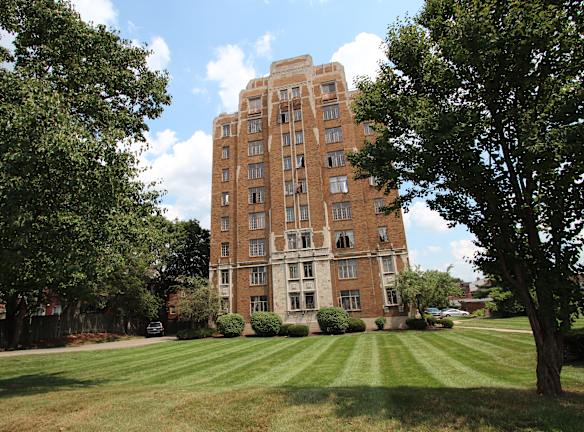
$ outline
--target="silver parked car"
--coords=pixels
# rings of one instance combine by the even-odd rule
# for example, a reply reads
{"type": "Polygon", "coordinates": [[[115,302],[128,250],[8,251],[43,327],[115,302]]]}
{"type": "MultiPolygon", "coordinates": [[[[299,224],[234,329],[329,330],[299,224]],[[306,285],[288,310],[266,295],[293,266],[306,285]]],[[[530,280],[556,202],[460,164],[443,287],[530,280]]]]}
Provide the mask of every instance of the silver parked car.
{"type": "Polygon", "coordinates": [[[165,331],[163,326],[161,322],[159,321],[154,321],[149,323],[146,329],[146,337],[157,336],[163,336],[165,335],[165,331]]]}
{"type": "Polygon", "coordinates": [[[443,317],[448,317],[452,316],[456,317],[457,316],[470,316],[469,312],[464,311],[457,309],[451,309],[453,308],[449,309],[442,310],[440,315],[443,317]]]}

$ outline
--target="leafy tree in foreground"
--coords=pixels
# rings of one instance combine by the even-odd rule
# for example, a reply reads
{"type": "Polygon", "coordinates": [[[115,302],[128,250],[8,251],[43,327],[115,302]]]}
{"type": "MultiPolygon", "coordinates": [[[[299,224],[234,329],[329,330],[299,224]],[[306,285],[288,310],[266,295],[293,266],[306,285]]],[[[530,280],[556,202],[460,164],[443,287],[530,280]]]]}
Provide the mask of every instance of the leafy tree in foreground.
{"type": "Polygon", "coordinates": [[[390,27],[386,41],[387,62],[382,65],[376,81],[362,80],[358,85],[361,95],[355,103],[356,119],[377,125],[377,140],[350,158],[361,176],[375,175],[388,188],[401,188],[404,192],[394,207],[405,206],[415,198],[426,198],[430,207],[452,224],[464,225],[473,233],[482,251],[473,261],[487,274],[494,276],[515,293],[525,306],[537,347],[537,392],[550,395],[560,394],[564,335],[578,311],[583,309],[583,298],[575,276],[583,270],[578,260],[582,251],[584,219],[584,40],[584,2],[573,0],[556,1],[428,0],[415,20],[390,27]]]}
{"type": "Polygon", "coordinates": [[[206,279],[200,278],[186,277],[181,279],[181,284],[174,289],[182,291],[183,295],[180,299],[177,308],[177,313],[180,320],[190,322],[191,326],[200,327],[204,327],[217,318],[220,307],[220,300],[216,290],[210,288],[206,279]]]}
{"type": "Polygon", "coordinates": [[[14,53],[0,47],[0,301],[6,302],[11,346],[18,344],[23,322],[47,291],[57,294],[66,304],[93,297],[107,275],[120,266],[140,232],[142,224],[155,210],[157,193],[148,191],[137,179],[137,159],[129,144],[144,142],[145,118],[157,118],[171,99],[166,92],[167,74],[149,70],[146,64],[147,50],[133,46],[102,26],[93,27],[84,23],[66,2],[47,0],[4,0],[0,9],[0,28],[15,34],[14,53]]]}

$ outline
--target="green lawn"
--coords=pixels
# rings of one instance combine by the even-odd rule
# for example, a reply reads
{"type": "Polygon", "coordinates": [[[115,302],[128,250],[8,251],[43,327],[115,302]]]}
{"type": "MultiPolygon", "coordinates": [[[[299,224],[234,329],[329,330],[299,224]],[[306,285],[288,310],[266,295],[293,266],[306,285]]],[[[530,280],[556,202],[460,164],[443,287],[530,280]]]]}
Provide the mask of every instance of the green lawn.
{"type": "MultiPolygon", "coordinates": [[[[518,330],[531,330],[529,322],[527,317],[523,316],[522,317],[502,318],[481,318],[467,319],[460,323],[464,326],[480,327],[501,328],[518,330]]],[[[579,317],[573,325],[574,328],[584,328],[584,317],[579,317]]],[[[456,320],[457,318],[452,318],[456,320]]]]}
{"type": "Polygon", "coordinates": [[[0,359],[0,431],[207,431],[211,430],[338,431],[370,430],[375,431],[582,431],[584,423],[584,366],[564,367],[563,383],[569,394],[561,399],[547,399],[534,395],[534,351],[531,335],[457,329],[428,332],[377,332],[354,335],[264,339],[260,338],[213,339],[197,341],[168,342],[141,348],[0,359]]]}

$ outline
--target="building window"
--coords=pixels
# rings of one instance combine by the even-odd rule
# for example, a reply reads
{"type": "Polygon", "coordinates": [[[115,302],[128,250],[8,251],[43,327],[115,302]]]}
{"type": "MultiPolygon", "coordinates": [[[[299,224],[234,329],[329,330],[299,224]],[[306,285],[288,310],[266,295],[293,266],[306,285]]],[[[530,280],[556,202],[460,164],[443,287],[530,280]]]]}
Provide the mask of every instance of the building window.
{"type": "Polygon", "coordinates": [[[300,205],[300,219],[301,221],[305,221],[309,219],[309,210],[308,205],[300,205]]]}
{"type": "Polygon", "coordinates": [[[290,302],[290,310],[299,310],[301,309],[300,302],[300,293],[291,293],[289,294],[290,302]]]}
{"type": "Polygon", "coordinates": [[[374,134],[374,131],[370,124],[371,123],[364,123],[364,134],[366,135],[370,135],[374,134]]]}
{"type": "Polygon", "coordinates": [[[354,235],[352,230],[347,230],[345,231],[337,231],[335,234],[335,242],[336,248],[354,248],[354,235]]]}
{"type": "Polygon", "coordinates": [[[249,120],[248,121],[248,133],[258,133],[262,131],[262,123],[261,119],[251,119],[249,120]]]}
{"type": "Polygon", "coordinates": [[[229,274],[229,270],[221,270],[220,273],[221,281],[221,285],[228,285],[230,282],[229,274]]]}
{"type": "Polygon", "coordinates": [[[334,104],[332,105],[328,105],[323,107],[323,119],[326,120],[336,119],[339,118],[339,106],[338,104],[334,104]]]}
{"type": "Polygon", "coordinates": [[[224,257],[228,257],[229,255],[229,242],[222,242],[221,245],[221,256],[224,257]]]}
{"type": "Polygon", "coordinates": [[[251,156],[260,155],[264,153],[264,149],[263,142],[262,140],[258,140],[256,141],[252,141],[248,143],[248,156],[251,156]]]}
{"type": "Polygon", "coordinates": [[[252,267],[250,270],[250,285],[265,285],[267,280],[267,271],[265,266],[260,266],[256,267],[252,267]]]}
{"type": "Polygon", "coordinates": [[[230,124],[226,124],[222,125],[222,137],[229,137],[230,135],[230,124]]]}
{"type": "Polygon", "coordinates": [[[336,91],[336,84],[334,81],[332,82],[322,84],[321,89],[322,89],[322,93],[325,94],[335,93],[336,91]]]}
{"type": "Polygon", "coordinates": [[[398,305],[399,303],[398,294],[396,290],[392,288],[385,288],[386,298],[386,304],[390,306],[393,305],[398,305]]]}
{"type": "Polygon", "coordinates": [[[229,217],[221,217],[220,223],[220,227],[221,231],[228,231],[229,229],[229,217]]]}
{"type": "Polygon", "coordinates": [[[222,147],[222,159],[228,159],[229,157],[229,147],[225,146],[226,147],[222,147]]]}
{"type": "Polygon", "coordinates": [[[286,207],[286,222],[294,222],[295,220],[295,216],[294,207],[286,207]]]}
{"type": "Polygon", "coordinates": [[[293,195],[295,192],[295,186],[293,182],[291,181],[286,181],[285,184],[285,195],[293,195]]]}
{"type": "Polygon", "coordinates": [[[268,297],[266,296],[251,296],[250,299],[250,313],[252,314],[256,312],[265,312],[269,311],[268,302],[268,297]]]}
{"type": "Polygon", "coordinates": [[[351,279],[357,277],[357,263],[355,259],[348,259],[344,260],[338,260],[338,275],[339,279],[351,279]]]}
{"type": "Polygon", "coordinates": [[[298,238],[296,233],[288,233],[287,236],[287,245],[289,250],[294,250],[298,248],[298,238]]]}
{"type": "Polygon", "coordinates": [[[229,205],[229,192],[222,192],[221,197],[221,205],[223,206],[225,206],[229,205]]]}
{"type": "Polygon", "coordinates": [[[295,192],[299,194],[308,192],[307,191],[307,186],[306,179],[304,178],[300,179],[298,179],[298,183],[296,184],[296,188],[295,192]]]}
{"type": "Polygon", "coordinates": [[[255,204],[264,203],[265,199],[265,196],[264,187],[255,187],[257,188],[252,188],[248,189],[248,203],[251,204],[255,204]]]}
{"type": "Polygon", "coordinates": [[[360,295],[359,290],[348,290],[344,291],[341,291],[341,305],[345,310],[350,311],[360,310],[361,308],[360,299],[360,295]]]}
{"type": "Polygon", "coordinates": [[[249,101],[249,111],[250,113],[254,113],[260,111],[261,111],[262,106],[260,97],[255,97],[257,98],[250,98],[249,101]]]}
{"type": "Polygon", "coordinates": [[[257,163],[253,164],[248,164],[248,179],[259,179],[263,177],[263,163],[257,163]]]}
{"type": "Polygon", "coordinates": [[[288,111],[283,111],[285,112],[280,112],[280,116],[279,119],[280,123],[285,124],[289,123],[290,116],[288,111]]]}
{"type": "Polygon", "coordinates": [[[304,131],[296,131],[295,134],[295,144],[302,144],[304,143],[303,132],[304,131]]]}
{"type": "Polygon", "coordinates": [[[296,156],[296,168],[300,168],[305,166],[305,164],[304,155],[302,154],[296,156]]]}
{"type": "Polygon", "coordinates": [[[383,198],[379,198],[374,200],[374,208],[375,214],[381,214],[384,206],[384,202],[383,198]]]}
{"type": "Polygon", "coordinates": [[[288,100],[288,90],[286,89],[281,89],[279,93],[280,97],[279,97],[281,101],[285,101],[288,100]]]}
{"type": "Polygon", "coordinates": [[[265,212],[258,212],[256,213],[250,213],[248,217],[249,221],[249,229],[252,230],[261,229],[265,228],[265,212]]]}
{"type": "Polygon", "coordinates": [[[297,98],[300,97],[300,88],[298,87],[293,87],[292,90],[292,96],[293,98],[297,98]]]}
{"type": "Polygon", "coordinates": [[[383,226],[384,227],[378,227],[379,241],[381,242],[385,242],[389,241],[387,227],[383,226]]]}
{"type": "Polygon", "coordinates": [[[325,129],[325,143],[330,144],[328,143],[332,143],[341,142],[343,139],[342,128],[340,127],[335,127],[333,128],[329,128],[325,129]]]}
{"type": "Polygon", "coordinates": [[[348,180],[347,176],[335,176],[329,178],[329,182],[330,190],[331,193],[348,193],[348,180]]]}
{"type": "Polygon", "coordinates": [[[265,256],[265,240],[263,239],[254,239],[249,241],[249,254],[251,257],[258,256],[265,256]]]}
{"type": "Polygon", "coordinates": [[[308,293],[304,293],[304,299],[305,309],[316,309],[315,302],[315,294],[312,292],[306,292],[308,293]]]}
{"type": "Polygon", "coordinates": [[[304,263],[303,266],[303,272],[304,278],[313,278],[313,263],[309,262],[311,263],[304,263]]]}
{"type": "Polygon", "coordinates": [[[295,109],[294,112],[294,121],[296,122],[301,121],[302,117],[302,113],[300,109],[295,109]]]}
{"type": "Polygon", "coordinates": [[[333,220],[348,220],[352,219],[352,206],[351,202],[340,202],[336,203],[333,203],[332,208],[333,220]]]}
{"type": "Polygon", "coordinates": [[[289,170],[292,168],[291,157],[289,156],[285,156],[283,159],[283,169],[285,170],[289,170]]]}
{"type": "Polygon", "coordinates": [[[296,264],[289,264],[288,268],[289,270],[289,279],[299,279],[298,266],[298,264],[294,263],[296,264]]]}
{"type": "Polygon", "coordinates": [[[282,134],[282,142],[283,146],[289,146],[291,143],[291,138],[290,133],[286,133],[282,134]]]}
{"type": "Polygon", "coordinates": [[[327,155],[327,166],[330,168],[340,167],[346,165],[346,159],[344,151],[334,151],[332,152],[328,152],[327,155]]]}
{"type": "Polygon", "coordinates": [[[229,169],[223,169],[222,172],[222,182],[227,182],[229,179],[229,169]]]}
{"type": "Polygon", "coordinates": [[[301,244],[303,249],[310,248],[311,246],[311,233],[308,231],[304,232],[303,231],[300,235],[301,239],[301,244]]]}
{"type": "Polygon", "coordinates": [[[394,261],[392,256],[384,256],[386,257],[382,257],[382,267],[383,273],[395,273],[395,268],[394,261]]]}

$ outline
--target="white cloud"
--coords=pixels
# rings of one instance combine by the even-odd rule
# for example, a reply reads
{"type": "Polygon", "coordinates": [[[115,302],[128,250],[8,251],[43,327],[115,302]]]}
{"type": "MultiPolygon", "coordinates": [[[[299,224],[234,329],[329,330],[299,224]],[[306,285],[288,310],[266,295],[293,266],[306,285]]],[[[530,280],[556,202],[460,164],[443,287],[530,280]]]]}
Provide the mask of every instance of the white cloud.
{"type": "Polygon", "coordinates": [[[13,43],[15,39],[15,34],[9,32],[4,29],[0,28],[0,46],[9,50],[12,52],[14,49],[14,45],[13,43]]]}
{"type": "Polygon", "coordinates": [[[72,4],[75,10],[78,11],[84,21],[96,24],[112,25],[116,23],[117,17],[117,12],[115,9],[111,0],[72,0],[72,4]]]}
{"type": "Polygon", "coordinates": [[[271,57],[272,52],[271,43],[275,40],[275,36],[270,32],[266,32],[266,33],[256,40],[255,45],[256,54],[260,56],[271,57]]]}
{"type": "Polygon", "coordinates": [[[472,240],[468,239],[462,239],[460,240],[455,240],[450,242],[451,253],[454,260],[451,264],[453,265],[452,273],[453,275],[461,278],[466,281],[471,281],[482,276],[481,272],[475,269],[473,265],[469,263],[481,249],[474,244],[472,240]]]}
{"type": "Polygon", "coordinates": [[[150,69],[155,70],[162,70],[166,68],[170,61],[171,56],[169,47],[163,38],[158,36],[152,38],[148,48],[152,53],[148,56],[147,60],[147,64],[150,69]]]}
{"type": "Polygon", "coordinates": [[[383,40],[375,34],[363,32],[357,35],[354,40],[340,47],[332,56],[331,61],[335,61],[341,63],[344,67],[347,81],[350,88],[354,88],[354,79],[358,76],[366,75],[372,78],[376,76],[379,62],[385,57],[382,47],[383,40]]]}
{"type": "Polygon", "coordinates": [[[205,94],[207,93],[207,89],[203,87],[195,87],[192,89],[192,93],[195,95],[200,95],[205,94]]]}
{"type": "Polygon", "coordinates": [[[448,228],[447,222],[435,211],[430,209],[426,203],[422,201],[417,201],[411,205],[408,212],[404,214],[404,222],[408,228],[422,228],[430,231],[439,232],[446,232],[448,228]]]}
{"type": "Polygon", "coordinates": [[[159,188],[167,191],[163,206],[167,211],[166,216],[170,219],[176,218],[180,219],[197,218],[205,228],[210,227],[211,175],[212,151],[212,137],[202,131],[197,131],[188,139],[184,141],[179,141],[174,131],[167,129],[152,136],[146,136],[151,147],[141,156],[142,164],[151,167],[141,175],[142,180],[148,183],[154,181],[161,181],[159,188]]]}
{"type": "Polygon", "coordinates": [[[222,109],[232,112],[237,111],[240,90],[244,89],[248,82],[250,80],[256,76],[256,72],[250,61],[245,59],[246,57],[242,49],[236,45],[227,45],[217,48],[217,58],[209,62],[206,67],[207,79],[219,82],[219,94],[222,104],[222,109]]]}

